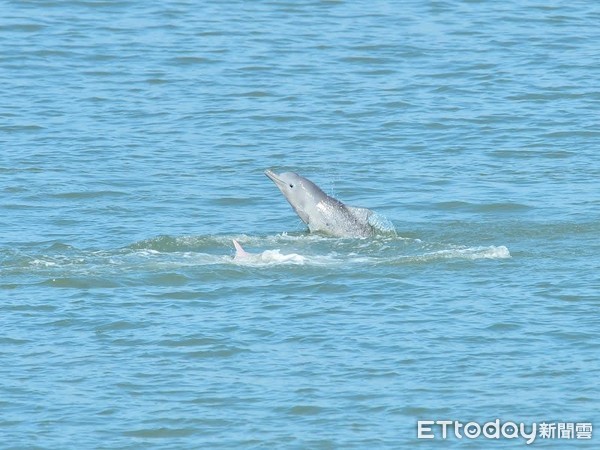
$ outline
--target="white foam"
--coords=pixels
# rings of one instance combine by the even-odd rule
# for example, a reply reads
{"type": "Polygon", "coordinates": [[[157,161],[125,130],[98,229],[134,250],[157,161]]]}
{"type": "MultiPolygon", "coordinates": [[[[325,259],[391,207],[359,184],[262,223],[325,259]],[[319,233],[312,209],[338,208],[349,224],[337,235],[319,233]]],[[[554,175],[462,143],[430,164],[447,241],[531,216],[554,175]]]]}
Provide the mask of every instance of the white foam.
{"type": "Polygon", "coordinates": [[[506,246],[491,246],[487,247],[476,247],[456,248],[438,251],[425,254],[424,256],[447,258],[458,258],[475,260],[478,259],[502,259],[511,258],[511,254],[506,246]]]}
{"type": "Polygon", "coordinates": [[[42,267],[55,267],[59,265],[56,262],[45,260],[38,259],[34,259],[29,263],[33,266],[42,267]]]}
{"type": "Polygon", "coordinates": [[[275,250],[267,250],[260,254],[261,261],[266,262],[283,262],[304,263],[306,258],[299,254],[294,253],[286,254],[281,254],[279,249],[275,250]]]}
{"type": "Polygon", "coordinates": [[[233,262],[237,264],[248,265],[253,265],[290,264],[304,264],[306,260],[304,256],[294,253],[286,254],[282,254],[278,248],[274,250],[267,250],[257,254],[246,253],[243,257],[237,257],[233,259],[233,262]]]}
{"type": "Polygon", "coordinates": [[[490,246],[481,253],[481,257],[484,258],[499,259],[503,259],[512,258],[508,248],[505,246],[500,246],[496,247],[494,246],[490,246]]]}

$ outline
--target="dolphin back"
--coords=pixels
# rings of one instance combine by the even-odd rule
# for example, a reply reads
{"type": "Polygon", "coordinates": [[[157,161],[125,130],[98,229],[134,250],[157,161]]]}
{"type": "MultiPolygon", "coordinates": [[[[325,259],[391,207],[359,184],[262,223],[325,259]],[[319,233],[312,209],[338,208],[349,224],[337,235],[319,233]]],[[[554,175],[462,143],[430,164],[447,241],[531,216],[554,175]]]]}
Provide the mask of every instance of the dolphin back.
{"type": "Polygon", "coordinates": [[[369,224],[369,219],[370,217],[373,213],[374,212],[366,208],[354,207],[346,205],[345,205],[347,210],[356,218],[358,222],[366,224],[369,224]]]}
{"type": "Polygon", "coordinates": [[[307,223],[311,232],[321,232],[332,236],[341,237],[367,237],[372,235],[374,230],[369,222],[369,217],[374,213],[367,209],[348,206],[333,198],[329,197],[326,202],[320,202],[321,207],[317,208],[317,212],[311,215],[311,220],[307,223]]]}

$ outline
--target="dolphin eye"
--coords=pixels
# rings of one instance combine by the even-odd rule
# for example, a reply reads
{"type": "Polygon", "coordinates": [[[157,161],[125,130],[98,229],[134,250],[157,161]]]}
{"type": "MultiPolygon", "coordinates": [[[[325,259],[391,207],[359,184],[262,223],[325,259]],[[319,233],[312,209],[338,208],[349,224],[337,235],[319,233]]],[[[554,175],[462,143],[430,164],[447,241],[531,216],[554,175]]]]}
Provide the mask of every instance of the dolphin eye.
{"type": "Polygon", "coordinates": [[[289,186],[291,188],[295,187],[294,186],[294,185],[290,183],[289,186]]]}

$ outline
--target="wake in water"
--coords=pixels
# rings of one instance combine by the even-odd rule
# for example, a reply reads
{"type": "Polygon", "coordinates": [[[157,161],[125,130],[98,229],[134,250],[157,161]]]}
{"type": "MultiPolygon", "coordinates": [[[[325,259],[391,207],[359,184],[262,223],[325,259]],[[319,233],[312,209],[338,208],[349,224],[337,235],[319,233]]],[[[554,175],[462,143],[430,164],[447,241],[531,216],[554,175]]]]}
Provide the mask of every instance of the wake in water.
{"type": "Polygon", "coordinates": [[[293,235],[284,234],[261,238],[239,237],[249,246],[261,248],[271,247],[259,253],[248,253],[236,239],[232,239],[237,253],[230,260],[235,264],[264,266],[282,264],[294,264],[320,266],[352,265],[369,264],[377,265],[416,264],[449,260],[491,260],[512,258],[509,249],[505,246],[464,246],[437,244],[427,244],[418,239],[413,239],[398,237],[371,240],[333,239],[316,235],[293,235]],[[285,249],[293,249],[292,253],[285,249]]]}
{"type": "Polygon", "coordinates": [[[126,285],[137,285],[146,278],[154,280],[158,277],[165,277],[165,283],[170,280],[195,279],[209,273],[217,273],[230,267],[288,267],[290,271],[297,267],[319,267],[330,268],[354,266],[406,266],[447,261],[499,260],[512,257],[506,246],[462,246],[439,243],[427,243],[417,239],[399,237],[394,234],[365,239],[335,239],[315,234],[298,233],[252,237],[243,235],[231,236],[162,236],[138,242],[127,247],[111,250],[84,250],[63,244],[56,244],[35,250],[0,249],[0,287],[10,288],[23,283],[28,284],[46,283],[51,285],[65,287],[116,287],[126,285]],[[240,248],[232,255],[232,242],[240,248]]]}

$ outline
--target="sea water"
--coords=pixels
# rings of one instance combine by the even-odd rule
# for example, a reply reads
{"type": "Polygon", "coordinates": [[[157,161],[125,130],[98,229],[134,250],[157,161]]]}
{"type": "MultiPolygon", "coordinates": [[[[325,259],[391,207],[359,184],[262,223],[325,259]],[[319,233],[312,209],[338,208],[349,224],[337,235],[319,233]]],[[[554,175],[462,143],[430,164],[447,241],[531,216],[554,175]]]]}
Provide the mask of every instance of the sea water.
{"type": "Polygon", "coordinates": [[[525,439],[446,438],[418,439],[418,421],[555,423],[555,438],[536,438],[536,448],[597,448],[600,431],[600,130],[600,7],[596,1],[234,1],[218,2],[48,1],[1,1],[0,7],[0,447],[18,449],[219,449],[526,448],[525,439]],[[339,239],[310,234],[263,170],[295,170],[346,204],[373,209],[387,226],[370,239],[339,239]],[[592,440],[583,433],[559,436],[558,424],[593,424],[592,440]],[[260,259],[234,262],[233,238],[260,259]]]}

